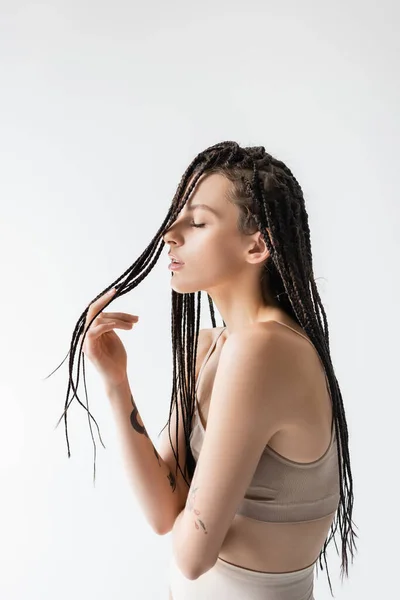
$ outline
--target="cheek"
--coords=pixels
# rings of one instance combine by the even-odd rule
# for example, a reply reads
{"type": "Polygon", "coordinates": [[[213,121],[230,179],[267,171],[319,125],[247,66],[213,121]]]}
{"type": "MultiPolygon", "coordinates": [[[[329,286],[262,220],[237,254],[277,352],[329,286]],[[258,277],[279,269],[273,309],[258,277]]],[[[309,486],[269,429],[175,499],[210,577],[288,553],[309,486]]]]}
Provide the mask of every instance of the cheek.
{"type": "Polygon", "coordinates": [[[210,230],[207,235],[201,235],[196,241],[197,243],[191,247],[190,258],[188,255],[188,263],[195,268],[197,275],[206,275],[206,276],[231,273],[236,271],[240,266],[239,257],[239,253],[236,240],[231,239],[232,235],[230,232],[224,231],[215,232],[210,230]]]}
{"type": "Polygon", "coordinates": [[[230,241],[227,235],[218,245],[218,249],[217,252],[222,262],[229,266],[229,265],[238,264],[239,260],[239,256],[237,246],[232,239],[230,241]]]}
{"type": "Polygon", "coordinates": [[[220,243],[209,253],[207,253],[209,258],[208,263],[211,267],[211,272],[216,274],[227,275],[235,273],[240,268],[240,264],[236,249],[232,247],[232,244],[226,243],[220,243]]]}

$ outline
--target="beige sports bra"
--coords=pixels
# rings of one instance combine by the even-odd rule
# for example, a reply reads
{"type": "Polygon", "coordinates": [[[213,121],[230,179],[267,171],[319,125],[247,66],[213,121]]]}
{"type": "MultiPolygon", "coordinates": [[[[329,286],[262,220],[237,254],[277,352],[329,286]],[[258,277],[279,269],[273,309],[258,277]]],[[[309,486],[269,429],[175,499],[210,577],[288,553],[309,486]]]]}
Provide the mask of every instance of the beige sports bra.
{"type": "MultiPolygon", "coordinates": [[[[300,522],[316,520],[333,513],[338,507],[340,491],[336,436],[334,424],[332,419],[331,441],[327,451],[318,460],[308,463],[301,463],[285,458],[267,445],[260,459],[252,480],[236,513],[256,520],[272,522],[300,522]]],[[[198,411],[197,391],[200,378],[208,359],[215,347],[220,336],[226,328],[222,328],[207,353],[200,370],[196,384],[196,398],[193,427],[190,438],[190,444],[193,456],[197,462],[200,453],[205,433],[198,411]]],[[[316,350],[311,341],[305,336],[286,324],[276,321],[309,341],[316,350]]],[[[326,379],[329,389],[329,382],[325,374],[326,379]]]]}

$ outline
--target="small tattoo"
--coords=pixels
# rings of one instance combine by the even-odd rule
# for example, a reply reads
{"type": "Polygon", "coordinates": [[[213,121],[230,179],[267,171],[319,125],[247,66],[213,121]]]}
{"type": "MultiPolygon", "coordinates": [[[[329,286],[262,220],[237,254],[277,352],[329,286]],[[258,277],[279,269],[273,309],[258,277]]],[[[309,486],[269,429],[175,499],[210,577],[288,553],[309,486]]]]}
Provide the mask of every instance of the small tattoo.
{"type": "Polygon", "coordinates": [[[133,408],[133,410],[130,416],[130,421],[132,425],[132,426],[138,433],[143,434],[148,438],[150,439],[144,425],[139,423],[138,421],[138,417],[140,417],[139,413],[138,412],[137,405],[136,407],[132,394],[131,396],[131,401],[133,408]]]}
{"type": "Polygon", "coordinates": [[[198,515],[201,515],[200,511],[195,508],[194,509],[194,504],[196,497],[195,495],[198,489],[198,487],[196,487],[189,493],[186,505],[185,506],[186,510],[187,510],[194,513],[197,517],[197,519],[194,523],[197,530],[199,530],[199,526],[198,523],[201,523],[200,524],[203,529],[205,534],[208,534],[208,532],[203,521],[200,519],[198,515]]]}
{"type": "Polygon", "coordinates": [[[176,487],[176,481],[175,477],[171,471],[169,471],[168,477],[172,491],[175,491],[176,487]]]}

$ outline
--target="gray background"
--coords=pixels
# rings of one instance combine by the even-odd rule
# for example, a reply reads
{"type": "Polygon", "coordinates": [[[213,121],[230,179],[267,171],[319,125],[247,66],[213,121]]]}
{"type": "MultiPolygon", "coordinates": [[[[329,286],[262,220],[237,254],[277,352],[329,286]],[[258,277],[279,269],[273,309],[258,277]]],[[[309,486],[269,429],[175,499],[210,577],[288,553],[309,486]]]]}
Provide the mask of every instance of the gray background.
{"type": "MultiPolygon", "coordinates": [[[[1,0],[0,5],[0,243],[1,263],[0,495],[0,597],[5,600],[167,599],[170,537],[153,534],[130,489],[122,467],[110,407],[96,374],[86,362],[90,410],[98,422],[107,451],[99,443],[95,427],[97,482],[92,486],[94,451],[86,413],[75,400],[67,414],[72,457],[68,462],[63,421],[56,431],[54,427],[63,410],[67,384],[67,362],[48,381],[42,381],[66,356],[76,321],[89,302],[137,259],[161,224],[185,168],[199,151],[222,140],[236,140],[242,145],[259,145],[288,164],[303,187],[310,219],[315,274],[329,321],[333,361],[340,384],[348,418],[355,497],[354,519],[359,528],[359,552],[343,587],[339,582],[339,558],[331,542],[328,552],[330,573],[337,599],[393,597],[397,586],[398,496],[395,492],[399,458],[398,351],[399,244],[398,240],[399,104],[399,5],[396,1],[287,2],[127,2],[81,1],[27,2],[1,0]]],[[[130,381],[136,403],[153,443],[168,417],[172,370],[170,330],[170,274],[166,248],[150,276],[132,294],[113,303],[113,309],[139,314],[140,322],[132,332],[119,331],[128,351],[130,381]]],[[[331,598],[324,571],[314,585],[317,600],[331,598]]],[[[204,295],[202,327],[212,326],[204,295]]],[[[85,402],[81,378],[80,399],[85,402]]]]}

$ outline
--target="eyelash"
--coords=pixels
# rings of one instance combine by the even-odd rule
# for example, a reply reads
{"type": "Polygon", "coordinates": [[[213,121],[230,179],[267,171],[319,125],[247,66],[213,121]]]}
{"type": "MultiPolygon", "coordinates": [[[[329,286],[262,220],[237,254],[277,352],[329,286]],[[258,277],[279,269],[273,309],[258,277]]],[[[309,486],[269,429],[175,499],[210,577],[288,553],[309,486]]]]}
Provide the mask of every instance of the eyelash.
{"type": "Polygon", "coordinates": [[[192,227],[201,228],[205,226],[205,224],[195,224],[192,220],[191,225],[192,227]]]}

